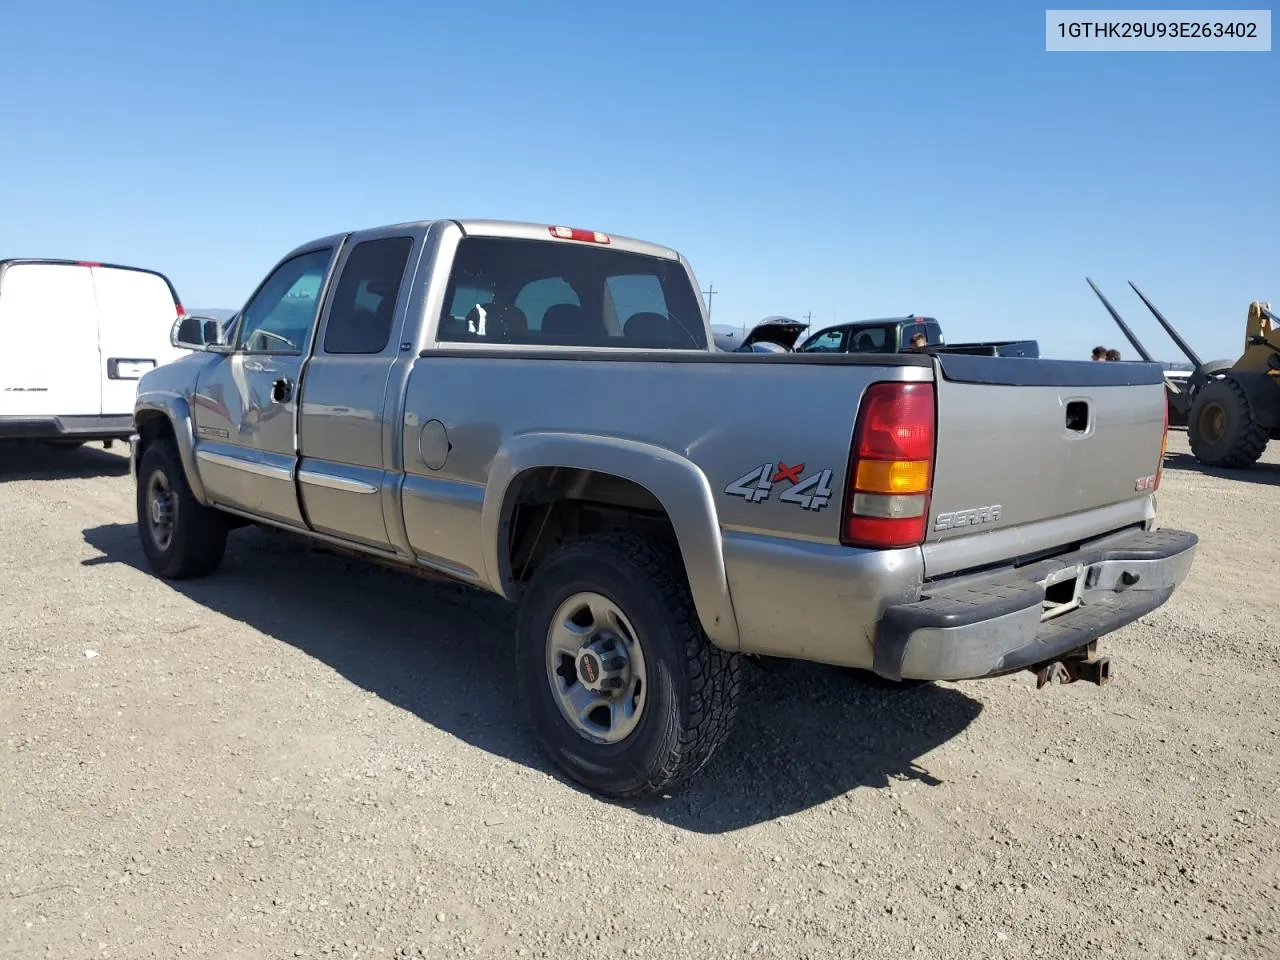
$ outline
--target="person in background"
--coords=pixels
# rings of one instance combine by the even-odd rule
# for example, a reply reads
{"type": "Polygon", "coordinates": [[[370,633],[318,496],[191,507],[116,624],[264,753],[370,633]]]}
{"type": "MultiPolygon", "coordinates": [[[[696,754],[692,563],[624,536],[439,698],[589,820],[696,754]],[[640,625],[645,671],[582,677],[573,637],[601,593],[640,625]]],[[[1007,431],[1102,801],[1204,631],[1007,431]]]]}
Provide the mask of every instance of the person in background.
{"type": "Polygon", "coordinates": [[[1091,361],[1106,361],[1108,350],[1102,346],[1095,346],[1092,351],[1091,361]]]}
{"type": "Polygon", "coordinates": [[[1117,349],[1110,349],[1106,351],[1105,360],[1108,361],[1120,361],[1121,358],[1120,353],[1117,349]]]}
{"type": "Polygon", "coordinates": [[[936,355],[936,350],[928,346],[925,334],[918,332],[913,334],[911,338],[909,352],[926,353],[932,355],[936,355]]]}

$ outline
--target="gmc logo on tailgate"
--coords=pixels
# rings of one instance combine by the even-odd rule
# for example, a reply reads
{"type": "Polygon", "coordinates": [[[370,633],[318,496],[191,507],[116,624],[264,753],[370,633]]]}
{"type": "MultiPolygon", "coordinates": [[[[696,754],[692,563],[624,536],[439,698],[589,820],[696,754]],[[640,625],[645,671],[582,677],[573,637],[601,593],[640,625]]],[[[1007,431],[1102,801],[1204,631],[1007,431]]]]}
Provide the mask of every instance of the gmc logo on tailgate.
{"type": "Polygon", "coordinates": [[[942,513],[937,516],[934,525],[934,530],[943,530],[998,522],[1001,516],[1002,505],[993,505],[942,513]]]}

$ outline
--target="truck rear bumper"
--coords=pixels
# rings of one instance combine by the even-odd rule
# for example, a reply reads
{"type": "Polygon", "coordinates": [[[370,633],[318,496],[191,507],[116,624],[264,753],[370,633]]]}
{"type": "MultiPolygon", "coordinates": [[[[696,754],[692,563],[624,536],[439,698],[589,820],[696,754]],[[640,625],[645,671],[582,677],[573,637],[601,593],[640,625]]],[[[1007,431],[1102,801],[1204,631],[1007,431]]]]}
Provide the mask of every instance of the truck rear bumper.
{"type": "Polygon", "coordinates": [[[127,439],[134,431],[132,414],[119,415],[34,416],[0,416],[0,439],[60,439],[85,441],[112,439],[127,439]]]}
{"type": "Polygon", "coordinates": [[[874,635],[874,671],[888,679],[959,680],[993,676],[1048,663],[1132,622],[1162,605],[1189,573],[1199,539],[1194,534],[1176,530],[1132,531],[1109,537],[1074,552],[1012,570],[927,583],[918,601],[887,606],[874,635]]]}

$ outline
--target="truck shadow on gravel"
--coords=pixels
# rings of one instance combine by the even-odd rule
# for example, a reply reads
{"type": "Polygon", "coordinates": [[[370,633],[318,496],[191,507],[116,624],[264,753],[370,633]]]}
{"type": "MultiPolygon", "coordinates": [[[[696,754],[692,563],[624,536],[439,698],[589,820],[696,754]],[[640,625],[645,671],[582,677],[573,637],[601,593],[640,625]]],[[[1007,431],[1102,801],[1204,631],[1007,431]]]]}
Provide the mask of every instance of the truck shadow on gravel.
{"type": "Polygon", "coordinates": [[[1165,464],[1166,469],[1188,472],[1200,473],[1205,475],[1224,479],[1242,481],[1264,485],[1280,485],[1280,464],[1259,462],[1246,469],[1227,469],[1210,467],[1200,464],[1191,453],[1171,452],[1166,455],[1165,464]]]}
{"type": "MultiPolygon", "coordinates": [[[[577,790],[539,751],[518,704],[510,637],[514,629],[514,608],[501,599],[462,585],[437,583],[315,550],[290,538],[250,529],[233,533],[222,569],[208,579],[167,584],[203,607],[250,626],[321,661],[353,683],[471,745],[550,775],[577,790]]],[[[966,729],[981,712],[981,704],[957,690],[934,685],[884,690],[837,669],[798,663],[776,672],[748,667],[742,709],[734,736],[707,768],[672,798],[632,806],[637,812],[693,832],[726,833],[808,809],[864,787],[881,788],[903,778],[938,785],[920,758],[966,729]]],[[[123,564],[146,571],[135,525],[114,523],[85,531],[84,540],[103,555],[82,562],[85,566],[123,564]]]]}
{"type": "Polygon", "coordinates": [[[18,441],[0,441],[0,483],[14,481],[51,481],[73,479],[95,479],[100,477],[123,476],[128,474],[129,463],[126,444],[123,457],[120,453],[121,445],[117,443],[110,452],[97,443],[76,449],[57,449],[41,443],[18,441]]]}

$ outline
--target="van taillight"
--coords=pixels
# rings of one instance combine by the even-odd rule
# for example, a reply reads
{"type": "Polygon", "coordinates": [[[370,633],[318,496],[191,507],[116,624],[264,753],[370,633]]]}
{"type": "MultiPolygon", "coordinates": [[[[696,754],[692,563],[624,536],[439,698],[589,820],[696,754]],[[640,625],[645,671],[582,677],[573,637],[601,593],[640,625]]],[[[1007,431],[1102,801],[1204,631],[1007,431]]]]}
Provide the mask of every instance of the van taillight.
{"type": "Polygon", "coordinates": [[[843,510],[841,541],[846,546],[881,548],[907,547],[920,544],[925,538],[935,455],[936,411],[933,383],[877,383],[868,388],[862,399],[854,435],[843,510]]]}
{"type": "Polygon", "coordinates": [[[177,318],[182,318],[186,316],[186,311],[181,303],[175,303],[177,318]]]}

